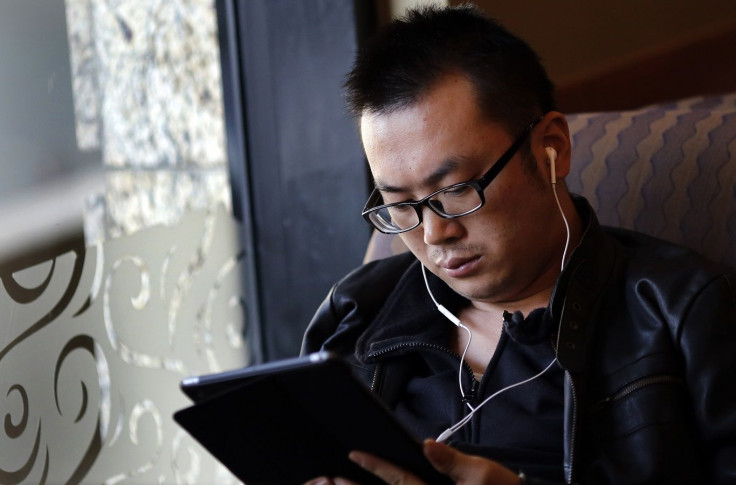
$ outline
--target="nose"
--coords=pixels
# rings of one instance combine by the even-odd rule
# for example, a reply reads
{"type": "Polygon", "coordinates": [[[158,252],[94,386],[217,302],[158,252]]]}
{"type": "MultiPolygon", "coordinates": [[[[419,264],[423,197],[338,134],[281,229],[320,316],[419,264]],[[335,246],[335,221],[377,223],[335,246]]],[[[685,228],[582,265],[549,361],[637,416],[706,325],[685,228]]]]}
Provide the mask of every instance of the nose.
{"type": "Polygon", "coordinates": [[[422,228],[424,232],[424,242],[428,245],[440,245],[461,237],[465,231],[460,219],[448,219],[440,216],[427,207],[423,207],[422,222],[422,228]]]}

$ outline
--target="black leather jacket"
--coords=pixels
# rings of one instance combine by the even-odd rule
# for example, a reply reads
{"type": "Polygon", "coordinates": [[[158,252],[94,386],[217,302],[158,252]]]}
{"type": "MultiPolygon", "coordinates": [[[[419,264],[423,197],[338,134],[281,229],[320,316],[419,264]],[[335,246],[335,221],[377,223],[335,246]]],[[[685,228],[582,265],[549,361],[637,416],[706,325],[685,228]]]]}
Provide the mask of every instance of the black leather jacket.
{"type": "MultiPolygon", "coordinates": [[[[685,249],[637,233],[600,227],[585,200],[575,201],[587,229],[556,284],[549,307],[555,326],[557,360],[564,370],[564,474],[567,483],[736,483],[736,273],[709,262],[685,249]]],[[[390,406],[394,404],[398,391],[410,378],[410,359],[382,359],[381,347],[432,338],[434,328],[415,329],[419,337],[408,337],[411,323],[401,319],[408,312],[438,322],[444,330],[448,323],[437,317],[420,280],[418,263],[410,253],[363,265],[334,286],[312,321],[304,337],[303,353],[324,349],[341,354],[355,365],[358,372],[390,406]]]]}

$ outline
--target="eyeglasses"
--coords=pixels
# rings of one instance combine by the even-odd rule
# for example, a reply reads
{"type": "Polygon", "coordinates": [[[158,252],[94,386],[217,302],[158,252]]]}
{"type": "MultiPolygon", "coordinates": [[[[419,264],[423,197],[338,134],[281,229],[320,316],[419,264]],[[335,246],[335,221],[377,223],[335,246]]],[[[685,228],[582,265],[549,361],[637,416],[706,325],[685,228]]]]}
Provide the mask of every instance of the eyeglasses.
{"type": "Polygon", "coordinates": [[[422,223],[422,207],[426,205],[435,213],[441,217],[448,219],[458,218],[472,213],[480,209],[485,203],[484,191],[510,161],[541,119],[541,117],[529,125],[525,131],[517,137],[509,148],[485,174],[476,180],[458,183],[440,189],[417,201],[408,201],[379,205],[383,198],[377,187],[373,190],[362,212],[362,216],[379,231],[388,234],[398,234],[414,229],[422,223]]]}

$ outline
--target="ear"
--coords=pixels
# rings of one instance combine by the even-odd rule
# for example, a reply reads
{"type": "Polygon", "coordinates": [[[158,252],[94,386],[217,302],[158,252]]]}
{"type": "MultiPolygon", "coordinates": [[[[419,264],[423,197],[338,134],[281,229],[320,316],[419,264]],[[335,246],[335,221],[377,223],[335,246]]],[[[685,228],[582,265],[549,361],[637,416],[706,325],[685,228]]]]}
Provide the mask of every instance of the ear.
{"type": "Polygon", "coordinates": [[[564,179],[568,174],[570,170],[571,146],[570,141],[568,124],[563,114],[556,111],[551,111],[546,114],[538,124],[533,134],[532,143],[532,150],[537,161],[540,173],[545,174],[545,178],[550,179],[550,168],[547,147],[553,148],[557,154],[554,166],[555,172],[555,177],[558,181],[564,179]]]}

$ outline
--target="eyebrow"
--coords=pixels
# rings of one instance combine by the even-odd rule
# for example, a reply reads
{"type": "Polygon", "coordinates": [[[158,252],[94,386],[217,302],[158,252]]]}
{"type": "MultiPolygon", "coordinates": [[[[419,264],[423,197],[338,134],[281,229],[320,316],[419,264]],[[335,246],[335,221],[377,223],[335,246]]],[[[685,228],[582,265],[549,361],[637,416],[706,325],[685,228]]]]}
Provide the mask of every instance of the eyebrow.
{"type": "MultiPolygon", "coordinates": [[[[456,170],[460,165],[460,159],[448,159],[443,164],[430,174],[423,179],[422,184],[424,186],[433,186],[437,184],[449,174],[456,170]]],[[[410,191],[407,188],[383,183],[380,181],[375,181],[376,188],[383,193],[400,193],[410,191]]]]}

